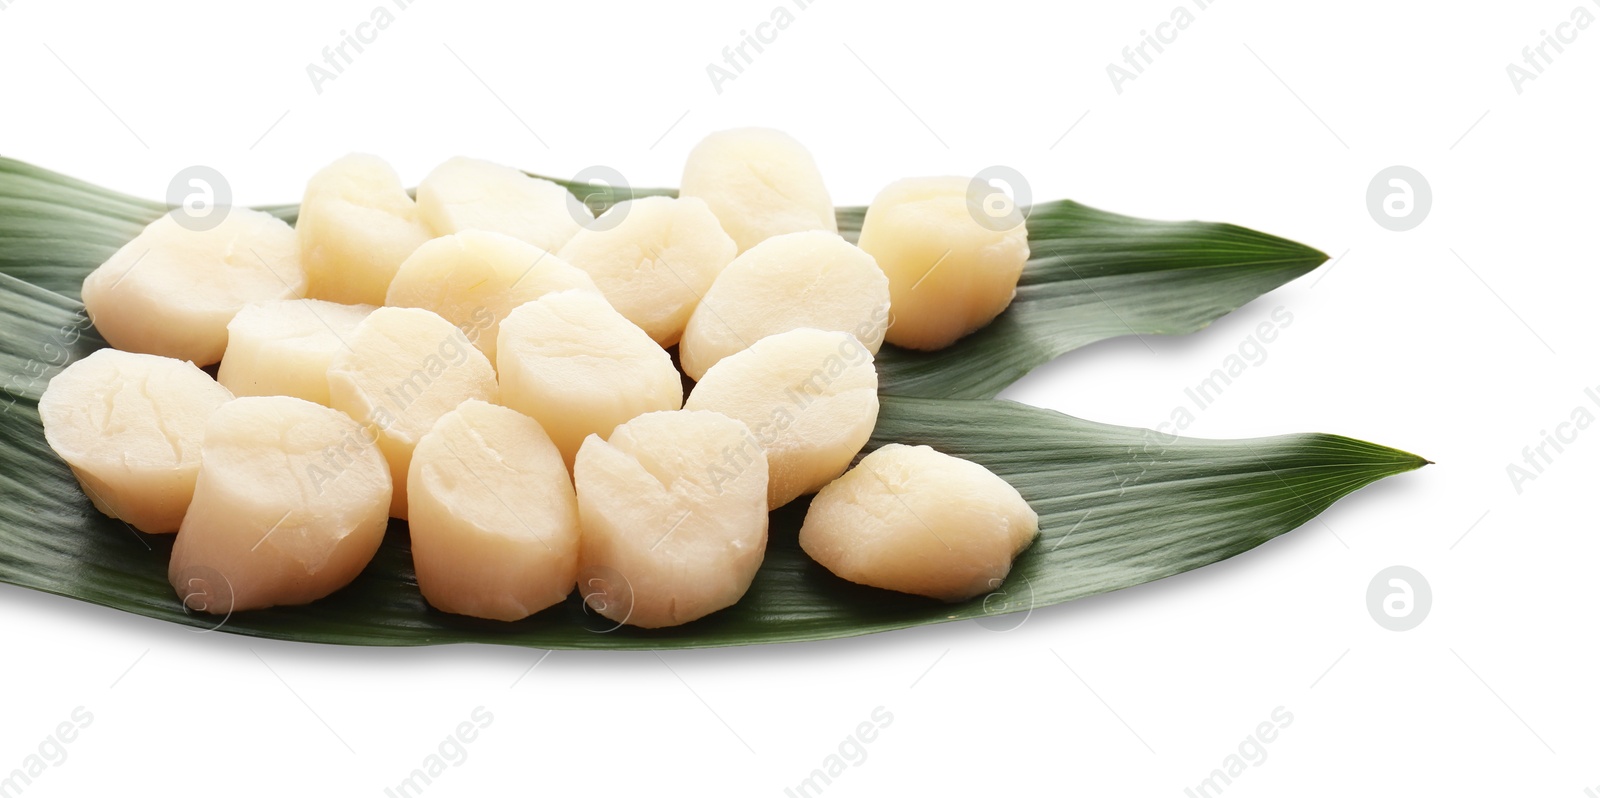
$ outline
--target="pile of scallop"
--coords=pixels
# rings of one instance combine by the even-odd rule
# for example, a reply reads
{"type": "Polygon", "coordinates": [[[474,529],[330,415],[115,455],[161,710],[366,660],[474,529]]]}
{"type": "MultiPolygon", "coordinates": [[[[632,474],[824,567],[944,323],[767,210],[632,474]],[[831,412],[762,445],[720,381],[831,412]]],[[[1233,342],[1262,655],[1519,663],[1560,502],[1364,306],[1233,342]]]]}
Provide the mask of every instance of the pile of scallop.
{"type": "Polygon", "coordinates": [[[871,202],[856,246],[838,235],[833,205],[813,158],[797,141],[775,130],[743,129],[711,134],[688,155],[679,194],[620,201],[596,217],[562,186],[492,163],[458,157],[438,166],[410,196],[396,171],[376,156],[347,155],[311,177],[294,227],[267,213],[235,206],[204,226],[170,214],[156,220],[85,279],[82,296],[92,322],[109,345],[59,372],[39,402],[46,435],[98,510],[146,533],[176,533],[168,577],[185,606],[218,614],[311,602],[349,585],[373,559],[393,517],[407,520],[417,585],[429,604],[441,611],[512,622],[564,601],[576,588],[591,608],[614,621],[652,629],[686,623],[739,602],[764,559],[770,511],[813,492],[798,543],[832,574],[857,583],[955,602],[995,590],[1039,530],[1037,515],[1010,484],[981,466],[922,446],[884,445],[859,460],[879,415],[875,355],[883,344],[935,351],[987,324],[1010,304],[1029,251],[1025,225],[991,225],[972,213],[968,178],[913,178],[890,184],[871,202]]]}

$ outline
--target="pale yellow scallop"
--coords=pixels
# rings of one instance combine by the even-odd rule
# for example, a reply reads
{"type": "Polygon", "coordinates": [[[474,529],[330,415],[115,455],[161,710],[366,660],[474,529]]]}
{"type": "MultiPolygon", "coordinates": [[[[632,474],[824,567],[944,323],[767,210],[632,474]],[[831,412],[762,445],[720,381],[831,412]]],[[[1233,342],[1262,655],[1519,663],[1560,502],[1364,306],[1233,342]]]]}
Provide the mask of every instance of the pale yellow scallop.
{"type": "Polygon", "coordinates": [[[175,541],[168,570],[169,581],[187,608],[225,616],[237,611],[307,603],[323,597],[350,583],[376,554],[386,529],[392,487],[387,464],[377,449],[364,443],[362,428],[342,413],[291,396],[243,397],[224,405],[207,421],[194,500],[175,541]]]}
{"type": "Polygon", "coordinates": [[[618,203],[577,234],[558,252],[563,259],[588,272],[608,301],[629,321],[641,328],[664,348],[676,344],[701,297],[736,254],[736,247],[702,200],[687,198],[649,197],[618,203]]]}
{"type": "Polygon", "coordinates": [[[379,157],[352,153],[324,167],[309,180],[296,224],[300,257],[309,278],[308,297],[348,304],[383,304],[389,284],[403,261],[421,244],[433,237],[395,170],[379,157]]]}
{"type": "Polygon", "coordinates": [[[515,621],[562,601],[576,585],[579,531],[576,498],[570,476],[559,452],[536,421],[513,410],[470,399],[440,418],[415,449],[408,478],[408,518],[412,554],[418,585],[427,602],[443,611],[505,621],[515,621]]]}
{"type": "Polygon", "coordinates": [[[582,227],[581,217],[588,216],[587,210],[562,186],[551,181],[533,177],[511,167],[472,158],[455,157],[439,165],[418,185],[416,197],[419,213],[435,235],[443,236],[470,230],[492,231],[513,237],[544,250],[557,250],[582,227]]]}
{"type": "Polygon", "coordinates": [[[205,425],[212,414],[234,396],[191,363],[158,356],[103,349],[73,363],[52,378],[37,404],[48,444],[68,464],[96,509],[147,533],[176,532],[194,494],[205,425]]]}
{"type": "Polygon", "coordinates": [[[680,344],[680,362],[686,374],[698,381],[717,361],[743,350],[762,337],[802,327],[848,332],[856,336],[873,355],[879,351],[888,324],[890,301],[888,281],[870,256],[833,233],[801,232],[771,237],[735,258],[718,276],[691,317],[680,344]]]}
{"type": "Polygon", "coordinates": [[[877,378],[872,354],[850,333],[801,328],[762,338],[748,349],[728,357],[707,371],[685,402],[685,409],[716,411],[745,423],[765,452],[769,468],[768,505],[773,510],[802,495],[815,492],[843,473],[871,436],[878,414],[877,378]]]}
{"type": "Polygon", "coordinates": [[[748,450],[746,458],[730,461],[728,452],[741,449],[751,432],[741,423],[715,412],[682,410],[644,414],[616,428],[607,440],[590,435],[578,453],[575,477],[581,527],[579,590],[591,608],[619,624],[656,628],[683,624],[735,604],[746,592],[763,559],[767,538],[766,461],[759,449],[748,450]]]}
{"type": "Polygon", "coordinates": [[[883,189],[868,207],[859,238],[859,247],[873,257],[889,280],[892,320],[886,334],[888,343],[917,350],[938,350],[987,325],[1010,305],[1030,253],[1026,225],[1020,223],[1001,229],[979,222],[967,196],[972,180],[961,177],[906,178],[883,189]]]}
{"type": "Polygon", "coordinates": [[[228,346],[218,370],[217,381],[238,396],[287,395],[327,406],[330,402],[327,373],[335,356],[345,348],[355,329],[376,307],[369,305],[346,305],[310,299],[292,299],[253,303],[244,307],[228,324],[228,346]]]}
{"type": "Polygon", "coordinates": [[[703,139],[688,155],[680,184],[680,196],[703,199],[742,252],[773,236],[802,231],[838,232],[833,205],[815,160],[802,144],[782,131],[760,128],[742,128],[714,132],[703,139]]]}
{"type": "Polygon", "coordinates": [[[391,516],[406,518],[406,480],[413,449],[439,418],[470,398],[497,403],[500,396],[493,367],[458,328],[431,311],[409,308],[380,307],[357,326],[346,347],[336,355],[328,373],[331,405],[363,425],[386,457],[394,482],[391,516]]]}
{"type": "Polygon", "coordinates": [[[422,245],[403,263],[389,287],[385,305],[429,309],[461,328],[491,362],[495,361],[499,324],[513,308],[553,291],[574,290],[600,291],[588,274],[544,250],[501,233],[472,230],[437,238],[422,245]]]}
{"type": "Polygon", "coordinates": [[[205,367],[221,360],[227,343],[229,322],[245,305],[254,301],[301,297],[307,289],[307,276],[301,264],[293,228],[270,214],[244,208],[216,208],[214,212],[225,214],[220,224],[205,230],[189,229],[167,214],[157,219],[85,278],[81,291],[87,313],[106,342],[119,349],[188,360],[205,367]]]}
{"type": "Polygon", "coordinates": [[[1038,535],[1038,516],[1013,486],[981,465],[922,446],[889,444],[869,454],[854,468],[824,488],[813,499],[798,537],[802,550],[833,573],[852,582],[954,602],[996,591],[1009,573],[1013,561],[1038,535]]]}
{"type": "Polygon", "coordinates": [[[514,309],[499,327],[498,365],[504,404],[539,421],[570,466],[584,438],[591,434],[606,436],[618,425],[646,412],[679,409],[683,398],[682,381],[668,354],[598,295],[587,291],[554,292],[514,309]]]}

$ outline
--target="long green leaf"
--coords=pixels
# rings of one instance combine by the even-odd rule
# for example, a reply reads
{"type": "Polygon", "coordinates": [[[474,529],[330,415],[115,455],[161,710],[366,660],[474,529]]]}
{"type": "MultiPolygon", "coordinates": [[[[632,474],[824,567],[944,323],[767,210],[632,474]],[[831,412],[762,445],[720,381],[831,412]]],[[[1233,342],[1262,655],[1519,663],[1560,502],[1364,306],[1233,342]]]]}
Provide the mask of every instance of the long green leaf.
{"type": "MultiPolygon", "coordinates": [[[[654,632],[621,628],[585,611],[577,597],[522,622],[503,624],[438,613],[426,606],[415,585],[404,522],[393,522],[380,553],[354,584],[313,605],[234,614],[219,629],[246,635],[327,643],[398,645],[479,642],[554,648],[672,648],[738,645],[831,638],[1022,611],[1149,582],[1236,555],[1302,525],[1342,496],[1383,477],[1420,467],[1425,461],[1410,454],[1338,436],[1317,434],[1236,441],[1181,439],[1141,430],[1099,424],[999,400],[958,401],[887,397],[869,449],[890,442],[923,444],[982,463],[1017,487],[1041,516],[1042,537],[1020,557],[1001,594],[953,605],[857,586],[836,578],[805,556],[796,543],[804,501],[773,513],[767,557],[749,593],[738,605],[682,627],[654,632]]],[[[103,344],[85,327],[78,302],[0,274],[0,371],[14,379],[0,395],[0,435],[0,580],[197,628],[216,627],[218,618],[187,614],[165,578],[172,537],[142,535],[94,510],[66,467],[45,444],[36,403],[50,375],[103,344]]]]}
{"type": "Polygon", "coordinates": [[[0,272],[74,299],[78,298],[83,278],[167,209],[162,204],[140,200],[12,159],[0,158],[0,243],[0,272]]]}
{"type": "MultiPolygon", "coordinates": [[[[1127,334],[1179,334],[1193,332],[1268,291],[1309,272],[1327,259],[1323,251],[1238,226],[1214,223],[1150,221],[1104,212],[1068,200],[1032,206],[1027,219],[1032,254],[1012,306],[989,326],[938,353],[919,353],[887,345],[878,358],[881,390],[886,394],[940,398],[989,398],[1045,361],[1090,343],[1127,334]]],[[[161,204],[135,199],[10,159],[0,160],[0,271],[75,299],[86,274],[166,209],[161,204]]],[[[606,199],[674,193],[667,189],[624,189],[605,196],[597,186],[559,181],[603,210],[606,199]]],[[[859,207],[837,209],[840,233],[855,241],[865,210],[859,207]]],[[[266,209],[292,222],[298,207],[280,204],[266,209]]]]}
{"type": "MultiPolygon", "coordinates": [[[[679,629],[651,632],[620,628],[586,613],[577,598],[521,623],[504,625],[436,613],[421,600],[411,575],[404,523],[395,522],[380,555],[354,585],[312,606],[239,614],[222,624],[226,632],[312,641],[396,645],[478,641],[550,647],[641,648],[731,645],[835,637],[1029,609],[1150,581],[1225,558],[1299,526],[1343,495],[1384,476],[1415,468],[1424,461],[1410,455],[1336,436],[1315,435],[1232,442],[1195,441],[1097,424],[1003,402],[950,402],[888,397],[871,448],[891,441],[925,444],[984,463],[1017,486],[1041,514],[1042,539],[1020,558],[1003,594],[952,606],[850,585],[810,562],[795,543],[804,503],[774,513],[769,555],[749,595],[735,607],[679,629]]],[[[187,615],[164,579],[170,538],[141,535],[93,510],[65,467],[44,444],[35,402],[52,373],[100,345],[75,299],[82,277],[166,208],[17,162],[0,159],[0,461],[0,580],[207,629],[217,620],[187,615]]],[[[888,348],[879,360],[889,393],[984,397],[1062,351],[1120,333],[1187,332],[1321,263],[1320,251],[1224,224],[1145,222],[1063,202],[1033,207],[1029,223],[1034,254],[1014,306],[991,327],[943,353],[921,355],[888,348]]],[[[840,231],[852,239],[859,230],[862,208],[839,209],[840,231]]],[[[268,209],[293,222],[295,206],[268,209]]],[[[587,199],[594,187],[568,184],[587,199]]],[[[666,190],[635,190],[632,195],[671,194],[666,190]]]]}

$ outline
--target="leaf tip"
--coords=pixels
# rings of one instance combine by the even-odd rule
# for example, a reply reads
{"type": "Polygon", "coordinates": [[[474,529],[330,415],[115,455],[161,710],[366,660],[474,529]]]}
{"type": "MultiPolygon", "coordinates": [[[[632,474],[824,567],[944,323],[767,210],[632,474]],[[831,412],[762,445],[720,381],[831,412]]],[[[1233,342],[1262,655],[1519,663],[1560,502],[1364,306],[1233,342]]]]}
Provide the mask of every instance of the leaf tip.
{"type": "Polygon", "coordinates": [[[1402,471],[1407,472],[1417,470],[1436,463],[1435,462],[1419,455],[1401,450],[1392,450],[1402,456],[1402,463],[1404,467],[1402,471]]]}

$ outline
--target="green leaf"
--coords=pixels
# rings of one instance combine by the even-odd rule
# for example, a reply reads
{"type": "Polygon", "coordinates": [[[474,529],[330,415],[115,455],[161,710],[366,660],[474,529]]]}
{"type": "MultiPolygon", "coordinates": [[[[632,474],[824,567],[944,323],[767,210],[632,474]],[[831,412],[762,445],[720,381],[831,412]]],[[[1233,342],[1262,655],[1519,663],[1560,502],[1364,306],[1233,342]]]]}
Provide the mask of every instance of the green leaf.
{"type": "MultiPolygon", "coordinates": [[[[682,628],[653,631],[620,628],[586,611],[577,597],[525,621],[503,625],[430,610],[414,586],[404,522],[394,522],[378,556],[354,585],[310,606],[241,613],[222,622],[222,631],[276,638],[348,644],[413,645],[471,641],[566,648],[661,648],[735,645],[828,638],[1024,611],[1159,579],[1235,555],[1303,524],[1339,498],[1377,479],[1419,467],[1425,460],[1392,449],[1330,435],[1301,435],[1246,441],[1200,441],[1090,422],[1006,402],[886,397],[870,449],[888,442],[920,443],[985,464],[1016,486],[1041,515],[1042,538],[1020,557],[1002,592],[955,606],[849,584],[810,561],[796,545],[804,500],[774,513],[766,561],[743,602],[682,628]]],[[[0,528],[0,580],[199,628],[213,628],[219,619],[187,614],[165,579],[172,537],[144,535],[94,510],[67,468],[45,443],[35,403],[52,374],[101,345],[76,299],[83,277],[167,208],[0,157],[0,528]]],[[[1013,306],[991,326],[941,353],[919,354],[887,347],[879,360],[886,394],[989,397],[1026,371],[1072,348],[1119,334],[1189,332],[1324,261],[1322,252],[1227,224],[1147,222],[1060,201],[1032,208],[1028,224],[1034,253],[1013,306]]],[[[854,240],[863,208],[841,208],[840,232],[854,240]]],[[[298,208],[285,204],[267,209],[292,223],[298,208]]],[[[583,199],[600,189],[568,184],[583,199]]],[[[621,196],[673,193],[657,189],[626,192],[621,196]]]]}
{"type": "Polygon", "coordinates": [[[15,160],[0,156],[0,272],[71,298],[78,299],[84,277],[167,209],[162,204],[140,200],[15,160]]]}
{"type": "MultiPolygon", "coordinates": [[[[1095,423],[1000,400],[960,401],[886,397],[870,449],[891,442],[922,444],[984,464],[1016,486],[1040,515],[1042,535],[1019,559],[1000,593],[954,605],[855,585],[832,576],[798,549],[797,534],[806,506],[804,500],[773,513],[767,557],[749,593],[735,606],[679,628],[651,631],[620,628],[586,611],[577,597],[521,622],[505,624],[444,614],[428,608],[415,586],[404,522],[393,522],[378,556],[352,585],[312,605],[233,614],[220,624],[223,632],[311,642],[380,645],[480,642],[552,648],[636,649],[724,646],[831,638],[1023,611],[1149,582],[1239,554],[1303,524],[1341,497],[1373,481],[1424,465],[1415,455],[1338,436],[1315,434],[1236,441],[1205,441],[1095,423]]],[[[0,274],[0,369],[7,378],[0,403],[0,580],[205,630],[221,619],[187,613],[165,578],[172,536],[146,536],[95,511],[67,468],[45,443],[36,403],[51,374],[102,344],[87,327],[78,302],[0,274]]]]}
{"type": "MultiPolygon", "coordinates": [[[[1129,334],[1178,334],[1194,332],[1264,293],[1317,268],[1328,256],[1314,248],[1237,226],[1219,223],[1150,221],[1104,212],[1067,200],[1030,207],[1027,221],[1032,254],[1011,307],[987,327],[941,351],[924,354],[887,345],[877,358],[882,393],[939,398],[990,398],[1037,366],[1088,343],[1129,334]]],[[[0,274],[9,274],[69,297],[77,298],[83,277],[166,209],[13,160],[0,160],[0,274]]],[[[608,199],[675,194],[671,189],[608,189],[556,180],[600,210],[608,206],[608,199]]],[[[838,208],[840,233],[854,242],[860,229],[864,208],[838,208]]],[[[297,205],[280,205],[263,208],[293,223],[297,205]]]]}

